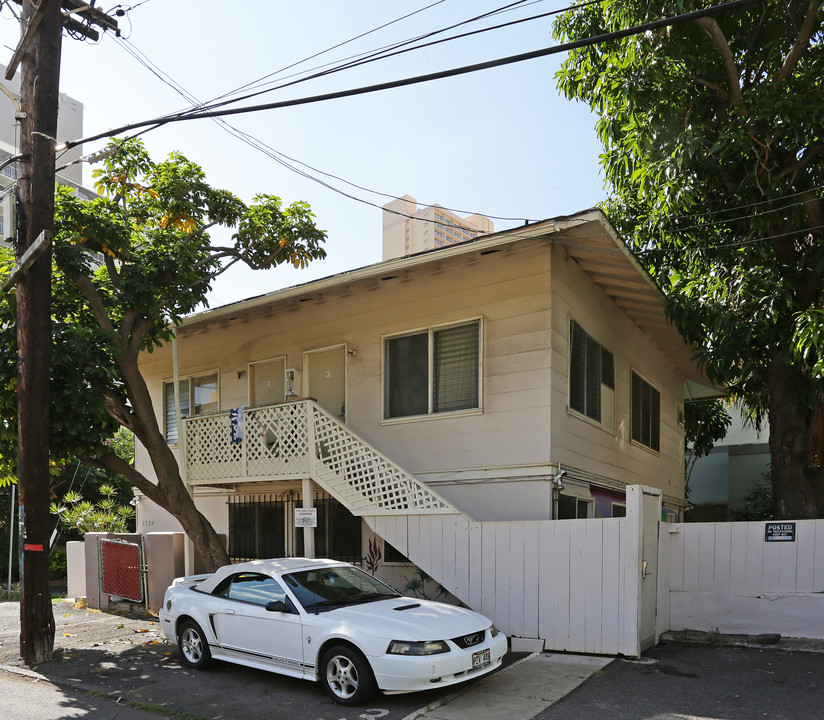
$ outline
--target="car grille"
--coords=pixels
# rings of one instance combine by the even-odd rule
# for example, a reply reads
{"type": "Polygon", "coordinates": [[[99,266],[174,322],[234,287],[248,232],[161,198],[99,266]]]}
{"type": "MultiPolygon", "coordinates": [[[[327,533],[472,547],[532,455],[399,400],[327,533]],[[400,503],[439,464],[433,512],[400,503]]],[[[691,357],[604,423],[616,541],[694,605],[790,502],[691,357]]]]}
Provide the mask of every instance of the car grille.
{"type": "Polygon", "coordinates": [[[485,638],[485,631],[483,630],[477,632],[451,639],[459,648],[464,649],[470,648],[483,642],[485,638]]]}

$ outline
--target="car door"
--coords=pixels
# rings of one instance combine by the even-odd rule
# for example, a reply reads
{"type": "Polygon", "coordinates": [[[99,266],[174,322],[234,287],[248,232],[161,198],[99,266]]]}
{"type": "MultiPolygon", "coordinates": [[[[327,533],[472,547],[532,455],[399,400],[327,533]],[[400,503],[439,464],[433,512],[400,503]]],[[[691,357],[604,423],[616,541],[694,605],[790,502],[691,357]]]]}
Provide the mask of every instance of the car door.
{"type": "Polygon", "coordinates": [[[248,572],[233,575],[226,587],[219,592],[223,599],[214,618],[219,646],[225,655],[239,662],[273,670],[301,678],[304,673],[302,627],[301,619],[278,580],[268,575],[248,572]],[[275,600],[286,604],[288,611],[267,610],[266,605],[275,600]]]}

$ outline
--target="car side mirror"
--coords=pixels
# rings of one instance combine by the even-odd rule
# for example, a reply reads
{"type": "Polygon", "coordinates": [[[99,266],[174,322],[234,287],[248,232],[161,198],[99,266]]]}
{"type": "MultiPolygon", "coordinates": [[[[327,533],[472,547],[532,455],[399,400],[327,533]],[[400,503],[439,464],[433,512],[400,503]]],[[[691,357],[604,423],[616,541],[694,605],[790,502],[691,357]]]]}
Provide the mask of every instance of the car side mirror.
{"type": "Polygon", "coordinates": [[[274,612],[291,613],[292,611],[290,607],[283,601],[279,600],[271,601],[265,605],[265,609],[270,612],[274,612]]]}

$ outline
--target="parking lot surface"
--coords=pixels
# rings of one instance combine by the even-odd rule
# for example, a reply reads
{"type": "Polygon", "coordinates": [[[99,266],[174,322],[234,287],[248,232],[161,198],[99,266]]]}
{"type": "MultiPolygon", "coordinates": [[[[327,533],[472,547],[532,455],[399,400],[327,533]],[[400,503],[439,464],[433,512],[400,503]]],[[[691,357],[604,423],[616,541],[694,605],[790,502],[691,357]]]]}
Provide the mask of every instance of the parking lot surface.
{"type": "Polygon", "coordinates": [[[55,660],[28,669],[19,657],[19,604],[0,602],[0,691],[4,716],[22,720],[62,720],[66,718],[133,720],[182,719],[187,720],[281,719],[338,720],[566,720],[597,717],[612,720],[793,720],[800,718],[824,718],[824,653],[782,651],[779,647],[751,648],[723,647],[713,643],[694,645],[669,642],[646,652],[639,661],[548,653],[507,655],[507,667],[491,675],[446,690],[378,697],[362,708],[345,708],[330,701],[317,684],[220,662],[201,672],[181,667],[175,647],[163,638],[155,618],[147,615],[119,615],[74,607],[72,603],[55,601],[55,660]]]}
{"type": "Polygon", "coordinates": [[[583,718],[604,718],[610,720],[793,720],[824,718],[824,654],[808,652],[784,652],[776,648],[726,647],[712,644],[692,645],[669,643],[649,650],[637,661],[617,659],[564,698],[538,715],[539,720],[579,720],[583,718]]]}
{"type": "MultiPolygon", "coordinates": [[[[444,690],[391,696],[380,695],[364,708],[346,708],[333,703],[323,692],[319,684],[216,661],[207,670],[199,671],[183,668],[177,658],[176,647],[165,640],[154,616],[118,615],[76,607],[70,602],[55,601],[55,660],[30,669],[40,676],[29,680],[46,681],[90,697],[106,696],[124,708],[149,710],[157,714],[190,718],[268,720],[303,718],[338,720],[401,719],[416,715],[442,703],[458,690],[471,686],[472,682],[444,690]]],[[[0,668],[7,674],[29,671],[19,657],[19,603],[0,603],[0,668]]],[[[524,656],[510,655],[506,659],[510,663],[524,656]]],[[[70,715],[64,717],[95,717],[91,715],[70,715]]],[[[34,715],[39,720],[45,720],[45,715],[34,715]]]]}

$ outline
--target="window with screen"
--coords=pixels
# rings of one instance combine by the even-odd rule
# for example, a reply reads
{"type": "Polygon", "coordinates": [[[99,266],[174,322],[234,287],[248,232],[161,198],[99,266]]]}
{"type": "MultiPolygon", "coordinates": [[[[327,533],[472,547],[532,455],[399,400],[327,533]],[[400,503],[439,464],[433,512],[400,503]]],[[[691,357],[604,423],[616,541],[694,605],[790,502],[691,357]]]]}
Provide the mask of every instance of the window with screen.
{"type": "Polygon", "coordinates": [[[655,451],[660,451],[660,392],[633,371],[631,375],[631,439],[655,451]]]}
{"type": "Polygon", "coordinates": [[[569,408],[609,428],[614,428],[614,359],[612,353],[595,340],[574,319],[570,322],[569,408]]]}
{"type": "Polygon", "coordinates": [[[480,408],[480,320],[464,324],[431,329],[384,339],[384,419],[436,414],[480,408]]]}
{"type": "MultiPolygon", "coordinates": [[[[218,376],[216,372],[206,375],[181,378],[179,382],[179,391],[181,416],[185,418],[191,416],[219,410],[218,376]]],[[[167,442],[173,444],[179,442],[179,436],[175,409],[174,382],[164,382],[165,433],[167,442]]]]}

